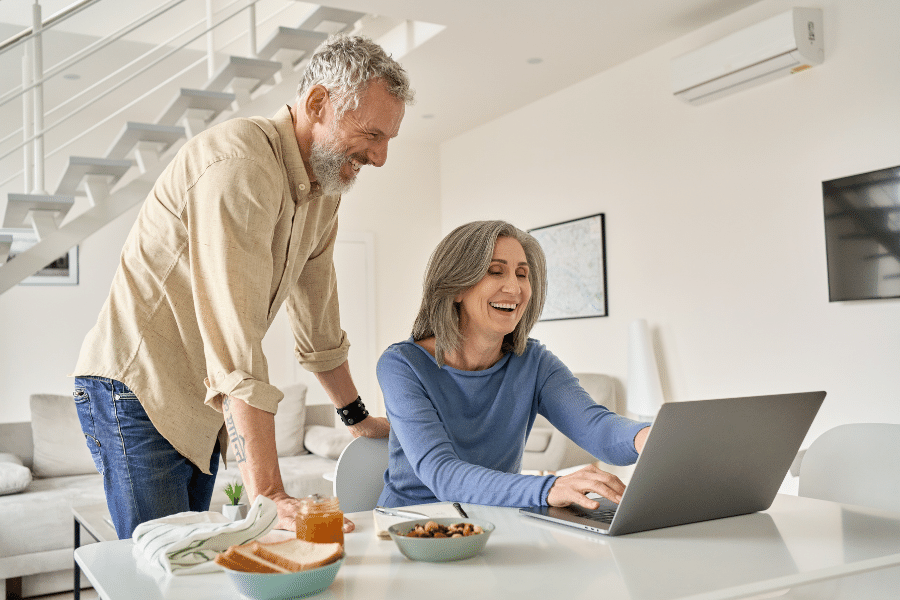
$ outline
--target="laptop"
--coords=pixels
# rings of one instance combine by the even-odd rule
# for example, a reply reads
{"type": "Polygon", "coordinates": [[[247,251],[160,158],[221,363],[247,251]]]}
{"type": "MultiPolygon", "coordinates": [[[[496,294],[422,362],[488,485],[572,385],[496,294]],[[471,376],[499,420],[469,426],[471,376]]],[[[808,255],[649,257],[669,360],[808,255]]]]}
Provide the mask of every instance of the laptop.
{"type": "Polygon", "coordinates": [[[520,508],[521,514],[608,535],[619,535],[747,514],[765,510],[770,507],[826,395],[816,392],[668,403],[662,405],[619,505],[599,497],[600,509],[590,511],[577,506],[520,508]]]}

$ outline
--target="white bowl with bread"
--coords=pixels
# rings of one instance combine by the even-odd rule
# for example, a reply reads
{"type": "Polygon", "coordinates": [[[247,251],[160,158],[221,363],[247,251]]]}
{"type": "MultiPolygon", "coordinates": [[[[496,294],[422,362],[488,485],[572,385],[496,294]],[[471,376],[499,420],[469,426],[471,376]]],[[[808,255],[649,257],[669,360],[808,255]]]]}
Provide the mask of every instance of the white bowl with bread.
{"type": "Polygon", "coordinates": [[[281,600],[311,595],[322,591],[332,584],[344,560],[343,546],[336,543],[323,544],[293,538],[267,544],[256,541],[232,547],[217,556],[215,562],[223,567],[236,591],[244,596],[257,600],[281,600]]]}

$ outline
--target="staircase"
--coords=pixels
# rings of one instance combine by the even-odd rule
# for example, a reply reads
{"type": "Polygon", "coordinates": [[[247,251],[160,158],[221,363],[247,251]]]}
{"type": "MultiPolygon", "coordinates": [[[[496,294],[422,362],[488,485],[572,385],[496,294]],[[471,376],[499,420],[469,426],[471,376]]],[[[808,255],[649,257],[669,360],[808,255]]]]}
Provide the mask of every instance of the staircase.
{"type": "MultiPolygon", "coordinates": [[[[311,10],[296,28],[277,26],[269,38],[248,56],[227,56],[205,81],[198,81],[196,88],[180,87],[154,122],[123,121],[119,132],[106,149],[95,156],[70,156],[53,192],[8,193],[0,231],[0,293],[5,292],[43,269],[113,220],[143,201],[175,150],[185,141],[211,125],[245,110],[282,79],[295,88],[303,61],[330,33],[341,31],[368,34],[364,29],[366,14],[310,4],[311,10]],[[70,214],[77,199],[87,206],[78,215],[70,214]]],[[[235,12],[246,12],[249,17],[245,33],[256,47],[255,0],[241,0],[242,7],[217,23],[208,22],[206,37],[223,24],[234,28],[235,12]]],[[[289,103],[291,95],[279,99],[289,103]]],[[[292,0],[284,0],[286,4],[298,5],[292,0]]],[[[383,29],[383,18],[377,20],[383,29]]],[[[210,52],[210,65],[215,53],[210,52]]]]}

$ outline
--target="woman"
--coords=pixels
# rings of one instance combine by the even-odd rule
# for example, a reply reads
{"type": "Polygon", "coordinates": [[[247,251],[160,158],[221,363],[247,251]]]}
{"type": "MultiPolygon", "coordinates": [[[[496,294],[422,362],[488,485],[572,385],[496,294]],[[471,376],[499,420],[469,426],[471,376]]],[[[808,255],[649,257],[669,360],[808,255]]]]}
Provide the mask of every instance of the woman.
{"type": "Polygon", "coordinates": [[[579,505],[592,510],[599,504],[584,495],[591,491],[617,502],[626,488],[618,478],[591,465],[565,477],[519,475],[525,440],[539,412],[567,436],[606,463],[621,465],[635,462],[648,433],[648,425],[621,417],[594,402],[563,363],[528,334],[540,315],[545,301],[546,271],[544,254],[535,238],[503,221],[482,221],[460,226],[441,241],[430,258],[425,277],[422,303],[409,340],[390,346],[379,360],[377,371],[391,425],[389,465],[379,503],[384,506],[400,506],[441,501],[454,501],[499,506],[579,505]]]}

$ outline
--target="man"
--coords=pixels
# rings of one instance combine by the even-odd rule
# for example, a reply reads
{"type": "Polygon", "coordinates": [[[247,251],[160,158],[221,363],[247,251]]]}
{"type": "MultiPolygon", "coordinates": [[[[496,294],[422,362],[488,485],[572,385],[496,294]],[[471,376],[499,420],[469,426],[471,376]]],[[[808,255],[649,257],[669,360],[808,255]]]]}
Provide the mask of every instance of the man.
{"type": "Polygon", "coordinates": [[[99,472],[103,475],[108,504],[119,538],[128,538],[139,523],[183,511],[205,511],[209,506],[220,454],[229,437],[250,499],[261,493],[277,503],[280,528],[292,529],[298,501],[284,493],[274,439],[274,414],[283,394],[268,382],[267,364],[260,345],[281,304],[286,301],[298,362],[316,375],[354,436],[386,437],[389,427],[385,419],[368,416],[352,381],[347,363],[349,344],[339,322],[336,281],[332,260],[341,194],[349,189],[362,165],[384,165],[389,141],[397,135],[406,107],[414,99],[405,70],[369,39],[340,35],[329,38],[310,59],[293,106],[285,106],[272,118],[239,118],[217,125],[188,141],[156,181],[125,244],[107,300],[93,329],[87,334],[75,370],[75,398],[81,424],[99,472]]]}

